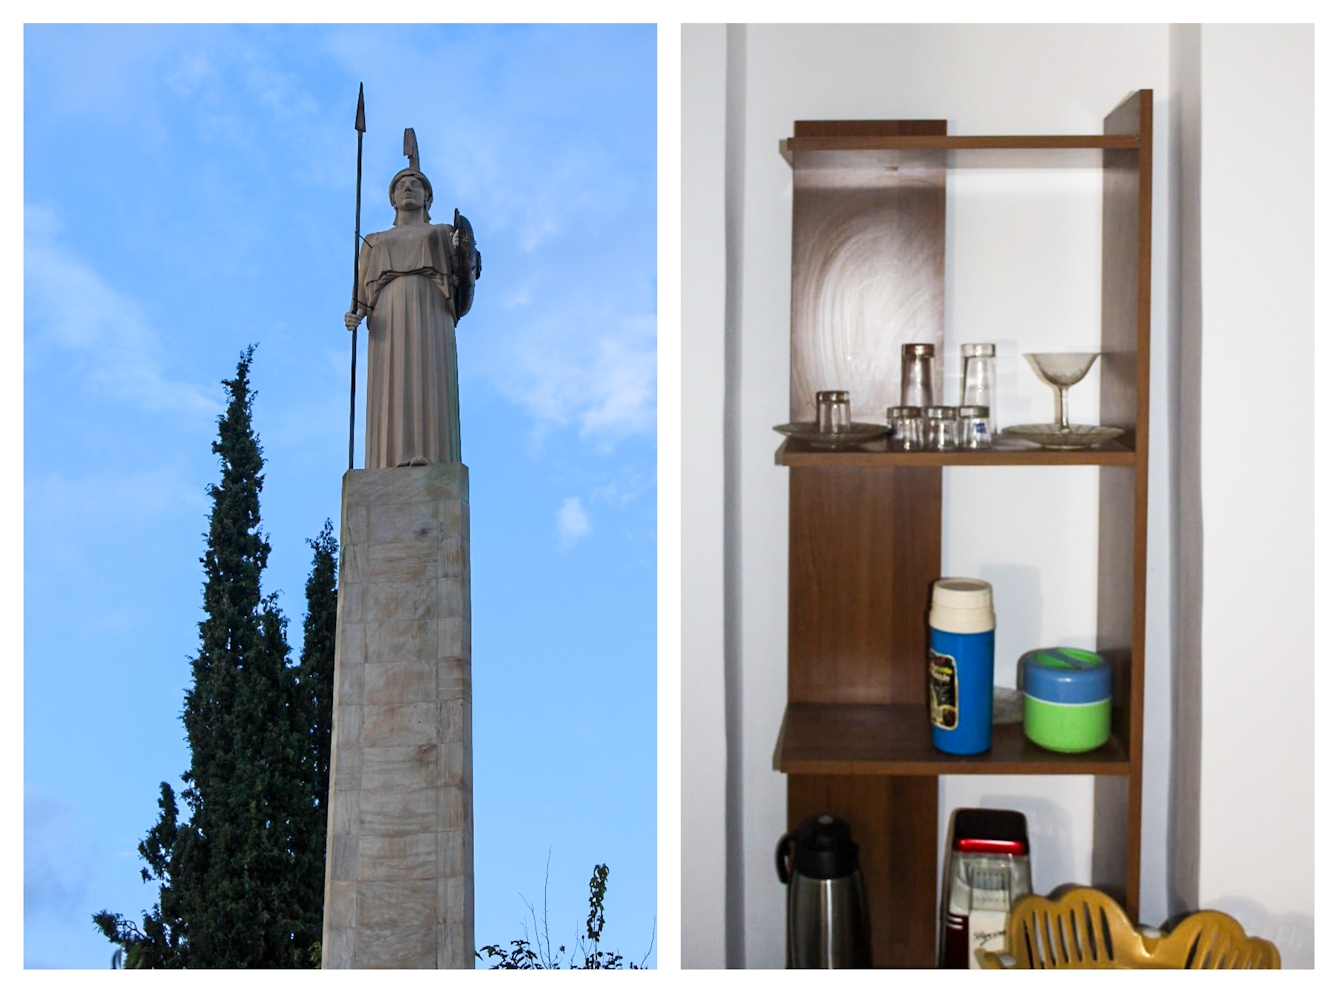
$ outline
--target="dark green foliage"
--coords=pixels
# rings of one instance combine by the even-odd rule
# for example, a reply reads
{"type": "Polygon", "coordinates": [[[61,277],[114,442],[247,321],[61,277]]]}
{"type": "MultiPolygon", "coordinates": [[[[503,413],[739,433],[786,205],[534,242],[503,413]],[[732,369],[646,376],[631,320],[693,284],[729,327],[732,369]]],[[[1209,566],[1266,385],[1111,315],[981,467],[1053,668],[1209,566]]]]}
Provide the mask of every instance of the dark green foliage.
{"type": "Polygon", "coordinates": [[[95,925],[124,951],[124,966],[158,968],[310,967],[321,933],[334,624],[334,541],[328,521],[317,541],[305,629],[310,639],[299,666],[290,665],[285,621],[273,596],[262,596],[261,578],[271,546],[260,530],[263,454],[251,426],[252,393],[247,381],[254,345],[240,356],[236,379],[223,381],[230,401],[212,449],[221,461],[221,481],[209,489],[213,503],[205,552],[204,618],[183,715],[191,757],[182,797],[190,811],[188,821],[178,824],[176,799],[169,784],[163,783],[159,820],[140,847],[144,878],[160,880],[160,901],[144,915],[142,928],[106,911],[94,916],[95,925]]]}
{"type": "MultiPolygon", "coordinates": [[[[485,954],[494,961],[490,969],[518,970],[563,969],[561,958],[566,952],[566,945],[558,945],[557,954],[553,953],[549,933],[547,909],[547,877],[545,881],[542,927],[532,905],[528,905],[535,934],[532,943],[527,930],[523,938],[511,940],[509,949],[498,945],[484,945],[475,957],[482,961],[485,954]]],[[[650,948],[639,964],[623,964],[623,955],[601,950],[599,946],[605,922],[603,905],[607,890],[608,868],[604,863],[594,867],[589,884],[589,909],[584,936],[578,939],[577,947],[570,956],[568,967],[574,969],[641,969],[650,954],[650,948]]],[[[652,934],[651,949],[655,943],[652,934]]]]}
{"type": "Polygon", "coordinates": [[[338,543],[334,537],[331,523],[328,518],[317,538],[307,540],[313,551],[312,569],[306,584],[307,611],[304,619],[303,644],[298,675],[303,727],[307,729],[308,743],[306,778],[312,792],[309,820],[303,832],[303,843],[300,849],[298,876],[306,888],[301,903],[312,916],[308,933],[314,932],[314,938],[307,950],[308,963],[319,968],[321,958],[320,941],[324,895],[324,877],[332,728],[335,645],[337,630],[337,577],[338,543]]]}

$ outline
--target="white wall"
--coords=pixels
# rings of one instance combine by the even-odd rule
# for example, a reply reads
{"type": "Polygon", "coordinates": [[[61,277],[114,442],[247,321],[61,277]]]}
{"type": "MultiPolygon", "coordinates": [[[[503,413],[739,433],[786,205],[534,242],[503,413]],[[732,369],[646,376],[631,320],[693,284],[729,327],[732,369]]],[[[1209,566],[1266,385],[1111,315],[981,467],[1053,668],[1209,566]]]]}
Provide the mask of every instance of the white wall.
{"type": "Polygon", "coordinates": [[[682,200],[684,216],[682,247],[682,359],[684,394],[682,409],[682,592],[682,778],[682,844],[686,852],[681,865],[681,964],[687,968],[724,967],[726,935],[724,625],[724,488],[725,192],[725,28],[721,25],[685,25],[682,34],[682,200]]]}
{"type": "Polygon", "coordinates": [[[1311,26],[1204,26],[1201,35],[1201,254],[1202,326],[1201,472],[1203,537],[1201,798],[1198,896],[1202,905],[1225,910],[1281,947],[1286,966],[1313,967],[1314,958],[1314,447],[1314,38],[1311,26]],[[1243,401],[1267,397],[1268,419],[1243,416],[1243,401]],[[1245,145],[1240,139],[1246,126],[1259,136],[1245,145]]]}

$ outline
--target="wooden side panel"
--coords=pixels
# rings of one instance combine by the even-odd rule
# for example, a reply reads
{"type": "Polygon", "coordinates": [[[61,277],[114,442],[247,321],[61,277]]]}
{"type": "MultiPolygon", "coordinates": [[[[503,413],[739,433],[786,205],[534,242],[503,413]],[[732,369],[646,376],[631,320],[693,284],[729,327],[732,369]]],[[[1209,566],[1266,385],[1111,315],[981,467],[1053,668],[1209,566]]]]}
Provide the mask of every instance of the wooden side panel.
{"type": "Polygon", "coordinates": [[[1099,486],[1098,650],[1110,657],[1115,671],[1114,729],[1124,737],[1131,768],[1126,782],[1104,777],[1097,779],[1098,826],[1094,844],[1094,879],[1121,893],[1131,918],[1138,917],[1141,829],[1143,689],[1146,583],[1148,401],[1150,366],[1152,95],[1147,89],[1133,94],[1106,118],[1105,133],[1140,135],[1137,150],[1109,150],[1104,153],[1101,422],[1126,428],[1136,442],[1134,467],[1102,467],[1099,486]],[[1123,887],[1115,885],[1122,869],[1123,887]]]}
{"type": "Polygon", "coordinates": [[[935,964],[937,881],[936,877],[938,784],[937,777],[789,776],[788,781],[788,823],[791,830],[812,814],[828,812],[847,820],[860,850],[861,869],[867,890],[874,967],[884,968],[932,968],[935,964]]]}
{"type": "Polygon", "coordinates": [[[940,571],[941,468],[825,468],[790,469],[789,701],[811,703],[927,704],[927,615],[931,585],[940,571]]]}
{"type": "MultiPolygon", "coordinates": [[[[854,420],[882,423],[887,406],[900,402],[900,349],[905,342],[935,343],[941,360],[944,320],[944,259],[946,204],[946,152],[932,149],[899,152],[893,165],[876,158],[860,165],[848,158],[842,168],[832,168],[821,153],[794,153],[791,309],[791,421],[814,420],[816,390],[849,389],[854,420]]],[[[929,122],[827,122],[838,133],[946,133],[946,121],[929,122]]],[[[810,130],[825,122],[797,122],[810,130]]]]}

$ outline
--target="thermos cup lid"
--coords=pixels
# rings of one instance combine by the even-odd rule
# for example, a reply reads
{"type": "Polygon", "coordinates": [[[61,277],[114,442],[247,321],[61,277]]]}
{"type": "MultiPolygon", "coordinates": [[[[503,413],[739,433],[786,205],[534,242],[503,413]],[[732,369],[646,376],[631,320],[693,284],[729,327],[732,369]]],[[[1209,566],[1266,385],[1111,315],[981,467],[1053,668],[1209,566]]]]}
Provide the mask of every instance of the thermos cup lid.
{"type": "Polygon", "coordinates": [[[1111,696],[1111,670],[1108,662],[1097,653],[1074,648],[1057,647],[1028,651],[1020,660],[1024,693],[1038,700],[1063,704],[1085,704],[1108,700],[1111,696]]]}
{"type": "Polygon", "coordinates": [[[850,875],[859,869],[858,846],[852,839],[849,825],[841,819],[827,813],[807,818],[789,837],[794,840],[793,873],[816,879],[834,879],[850,875]]]}
{"type": "Polygon", "coordinates": [[[984,580],[956,577],[946,577],[935,581],[933,587],[929,623],[932,628],[947,632],[969,634],[993,630],[995,626],[995,617],[992,604],[992,586],[984,580]]]}

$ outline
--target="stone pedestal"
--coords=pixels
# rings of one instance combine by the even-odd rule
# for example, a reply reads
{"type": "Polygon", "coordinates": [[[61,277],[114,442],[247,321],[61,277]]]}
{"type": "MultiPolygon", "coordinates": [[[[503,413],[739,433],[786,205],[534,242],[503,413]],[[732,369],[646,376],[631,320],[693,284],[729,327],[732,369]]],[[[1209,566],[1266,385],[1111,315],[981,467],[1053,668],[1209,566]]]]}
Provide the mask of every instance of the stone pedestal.
{"type": "Polygon", "coordinates": [[[344,478],[330,794],[322,964],[324,968],[474,968],[474,937],[468,477],[466,465],[454,464],[349,471],[344,478]]]}

